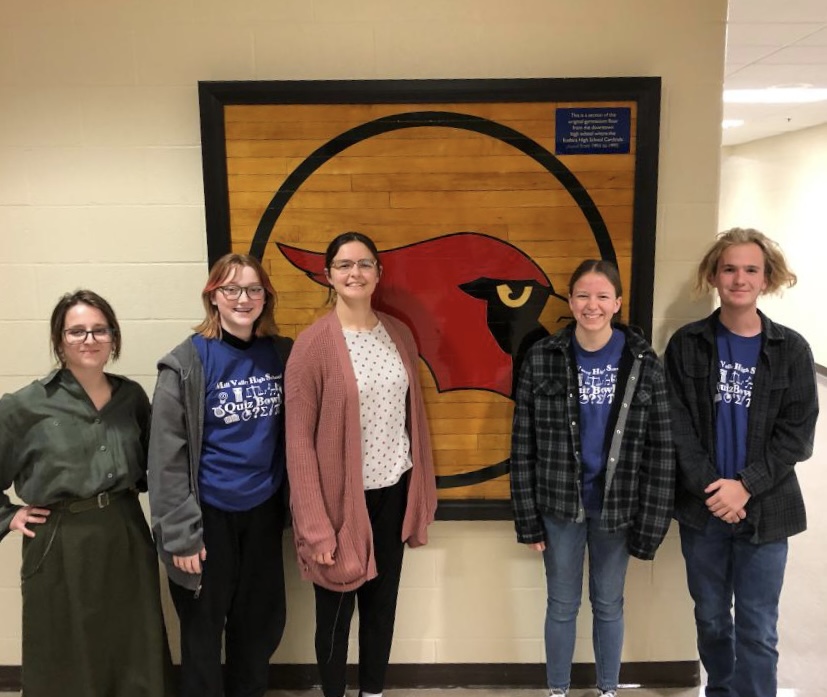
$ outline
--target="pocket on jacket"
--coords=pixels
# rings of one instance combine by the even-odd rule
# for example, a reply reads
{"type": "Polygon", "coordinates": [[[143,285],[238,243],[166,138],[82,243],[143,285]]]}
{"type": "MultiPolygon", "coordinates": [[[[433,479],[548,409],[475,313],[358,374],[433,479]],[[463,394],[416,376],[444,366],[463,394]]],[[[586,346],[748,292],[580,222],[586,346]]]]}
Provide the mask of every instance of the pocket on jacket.
{"type": "Polygon", "coordinates": [[[707,362],[694,359],[684,361],[681,367],[683,371],[688,377],[696,379],[708,378],[710,374],[711,365],[707,362]]]}
{"type": "Polygon", "coordinates": [[[368,550],[357,544],[348,528],[342,528],[336,535],[336,550],[334,556],[335,563],[331,566],[318,565],[321,575],[329,582],[335,584],[349,584],[367,577],[368,555],[368,550]]]}
{"type": "Polygon", "coordinates": [[[785,390],[789,388],[790,384],[789,376],[786,372],[774,371],[771,384],[771,390],[785,390]]]}
{"type": "Polygon", "coordinates": [[[35,527],[35,538],[24,537],[22,549],[21,581],[25,581],[41,570],[49,553],[55,544],[60,525],[62,512],[53,510],[49,520],[44,524],[35,527]]]}
{"type": "Polygon", "coordinates": [[[535,396],[543,396],[554,397],[565,394],[566,386],[564,381],[557,379],[552,379],[546,378],[533,387],[533,392],[535,396]]]}

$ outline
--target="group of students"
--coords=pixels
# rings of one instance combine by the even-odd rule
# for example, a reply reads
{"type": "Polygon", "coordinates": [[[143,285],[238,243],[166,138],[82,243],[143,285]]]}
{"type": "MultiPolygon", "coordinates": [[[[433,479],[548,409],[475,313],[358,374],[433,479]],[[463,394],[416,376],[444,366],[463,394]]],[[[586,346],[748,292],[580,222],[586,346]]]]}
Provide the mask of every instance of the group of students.
{"type": "MultiPolygon", "coordinates": [[[[51,343],[59,369],[0,401],[0,491],[14,485],[22,506],[0,493],[0,538],[12,530],[23,534],[23,689],[26,697],[65,695],[136,697],[260,697],[266,693],[270,658],[281,640],[286,619],[282,540],[288,505],[301,575],[314,583],[316,619],[315,650],[324,697],[345,697],[349,625],[359,603],[359,697],[381,696],[390,654],[404,547],[424,545],[436,508],[435,478],[415,342],[404,322],[372,309],[371,299],[383,272],[379,254],[370,237],[349,231],[330,242],[324,261],[334,309],[292,341],[276,333],[274,288],[259,261],[247,255],[228,254],[213,265],[202,293],[205,317],[189,337],[161,360],[152,406],[138,384],[104,370],[121,351],[121,332],[111,305],[88,289],[63,296],[51,315],[51,343]],[[160,602],[156,550],[165,566],[181,632],[181,680],[174,686],[160,602]],[[136,493],[149,489],[151,535],[136,493]]],[[[512,498],[517,539],[543,555],[548,591],[545,631],[548,685],[552,696],[568,693],[587,548],[598,690],[606,696],[617,692],[624,632],[623,596],[628,556],[652,560],[674,516],[679,524],[709,696],[775,695],[777,614],[789,536],[805,529],[804,508],[793,465],[810,456],[818,408],[812,355],[804,339],[757,311],[757,296],[796,282],[776,244],[757,231],[734,229],[720,235],[697,269],[699,290],[717,289],[722,307],[709,317],[679,329],[666,348],[665,369],[640,333],[615,321],[623,298],[616,266],[593,259],[580,264],[568,285],[572,324],[530,348],[517,379],[511,461],[512,498]]]]}

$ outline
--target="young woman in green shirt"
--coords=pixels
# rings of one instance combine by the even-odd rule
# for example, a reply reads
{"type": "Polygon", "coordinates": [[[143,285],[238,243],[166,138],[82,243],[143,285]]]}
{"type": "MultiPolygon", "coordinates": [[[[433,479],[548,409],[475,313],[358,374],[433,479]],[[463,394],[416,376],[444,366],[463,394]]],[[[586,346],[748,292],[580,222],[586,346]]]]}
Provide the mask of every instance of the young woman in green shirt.
{"type": "Polygon", "coordinates": [[[23,505],[13,504],[5,493],[0,494],[0,540],[11,531],[23,534],[21,585],[23,600],[23,645],[22,680],[25,697],[53,697],[57,695],[117,695],[121,697],[162,697],[173,693],[168,689],[171,664],[160,605],[158,567],[151,536],[138,499],[138,490],[146,490],[146,451],[149,421],[149,402],[142,388],[130,379],[103,371],[110,359],[117,359],[121,348],[121,332],[111,305],[93,291],[81,290],[61,297],[51,316],[51,344],[59,369],[0,400],[0,490],[4,492],[13,484],[23,505]]]}

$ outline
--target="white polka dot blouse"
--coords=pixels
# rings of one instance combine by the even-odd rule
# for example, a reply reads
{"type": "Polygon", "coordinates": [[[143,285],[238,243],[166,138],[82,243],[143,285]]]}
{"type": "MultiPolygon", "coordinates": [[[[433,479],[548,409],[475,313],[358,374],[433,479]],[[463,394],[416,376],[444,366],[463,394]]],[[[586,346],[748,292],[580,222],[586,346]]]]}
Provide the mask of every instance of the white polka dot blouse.
{"type": "Polygon", "coordinates": [[[384,488],[395,484],[412,465],[409,436],[406,429],[406,408],[409,383],[405,368],[394,342],[380,321],[371,331],[357,331],[343,330],[359,390],[362,445],[363,481],[365,490],[384,488]]]}

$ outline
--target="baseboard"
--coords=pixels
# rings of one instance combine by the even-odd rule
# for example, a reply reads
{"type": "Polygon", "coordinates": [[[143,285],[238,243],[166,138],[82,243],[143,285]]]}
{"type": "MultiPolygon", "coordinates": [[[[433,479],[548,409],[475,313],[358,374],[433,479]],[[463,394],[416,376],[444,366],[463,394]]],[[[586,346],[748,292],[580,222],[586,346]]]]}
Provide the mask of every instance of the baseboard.
{"type": "Polygon", "coordinates": [[[20,691],[21,687],[20,672],[20,666],[0,666],[0,692],[5,692],[20,691]]]}
{"type": "Polygon", "coordinates": [[[815,366],[817,374],[823,376],[827,377],[827,368],[817,363],[816,362],[815,366]]]}
{"type": "MultiPolygon", "coordinates": [[[[545,665],[540,663],[465,663],[461,664],[396,664],[389,666],[386,681],[387,688],[452,688],[459,687],[482,688],[544,688],[546,684],[545,665]]],[[[624,685],[639,685],[646,688],[682,687],[692,687],[700,684],[700,669],[697,661],[675,661],[671,662],[635,662],[623,663],[620,682],[624,685]]],[[[270,684],[273,689],[308,689],[319,683],[315,665],[271,665],[270,684]]],[[[595,685],[595,669],[592,663],[575,663],[572,668],[572,688],[587,688],[595,685]]],[[[356,665],[350,665],[348,669],[348,684],[355,687],[358,683],[356,665]]]]}
{"type": "MultiPolygon", "coordinates": [[[[462,664],[396,664],[389,666],[386,682],[386,688],[452,688],[459,687],[482,688],[544,688],[546,684],[544,664],[504,663],[466,663],[462,664]]],[[[672,661],[668,662],[635,662],[623,663],[620,684],[647,688],[692,687],[700,684],[700,672],[698,661],[672,661]]],[[[269,689],[297,690],[310,689],[318,685],[318,675],[315,664],[272,664],[270,670],[269,689]]],[[[575,663],[572,669],[572,688],[586,688],[593,686],[595,682],[594,663],[575,663]]],[[[20,666],[0,666],[0,691],[20,691],[20,666]]],[[[357,666],[351,665],[348,669],[348,685],[357,685],[357,666]]]]}

